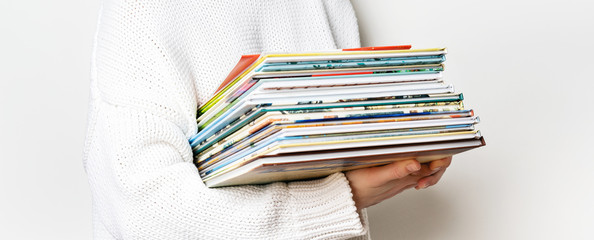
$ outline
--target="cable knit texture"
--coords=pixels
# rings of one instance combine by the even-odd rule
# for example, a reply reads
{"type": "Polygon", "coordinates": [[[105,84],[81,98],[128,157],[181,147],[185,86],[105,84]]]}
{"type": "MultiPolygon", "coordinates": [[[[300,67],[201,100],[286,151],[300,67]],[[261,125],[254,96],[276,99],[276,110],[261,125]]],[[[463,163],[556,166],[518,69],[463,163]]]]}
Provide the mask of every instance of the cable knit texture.
{"type": "Polygon", "coordinates": [[[91,95],[88,132],[85,148],[84,164],[88,175],[93,197],[94,234],[96,239],[321,239],[368,238],[367,223],[365,212],[360,215],[356,211],[349,186],[344,174],[339,173],[319,180],[210,189],[203,184],[192,161],[192,153],[187,139],[196,132],[196,107],[208,99],[242,54],[254,54],[265,52],[303,51],[359,47],[359,38],[356,20],[352,7],[348,0],[255,0],[233,1],[171,0],[105,0],[102,5],[92,67],[91,95]]]}

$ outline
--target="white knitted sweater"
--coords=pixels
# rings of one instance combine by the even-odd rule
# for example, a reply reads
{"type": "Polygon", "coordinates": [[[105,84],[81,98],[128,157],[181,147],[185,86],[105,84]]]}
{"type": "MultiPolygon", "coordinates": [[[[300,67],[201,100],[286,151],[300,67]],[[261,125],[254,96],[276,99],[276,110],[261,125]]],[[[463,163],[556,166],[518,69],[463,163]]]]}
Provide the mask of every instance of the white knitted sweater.
{"type": "Polygon", "coordinates": [[[348,0],[254,0],[232,1],[177,0],[105,0],[101,12],[96,39],[92,71],[90,110],[84,163],[89,179],[93,200],[94,235],[96,239],[336,239],[356,237],[368,238],[366,215],[357,213],[349,186],[344,174],[335,174],[320,180],[210,189],[203,184],[193,163],[188,138],[197,132],[196,111],[198,104],[205,102],[235,64],[241,55],[275,51],[299,51],[359,47],[358,29],[353,9],[348,0]]]}

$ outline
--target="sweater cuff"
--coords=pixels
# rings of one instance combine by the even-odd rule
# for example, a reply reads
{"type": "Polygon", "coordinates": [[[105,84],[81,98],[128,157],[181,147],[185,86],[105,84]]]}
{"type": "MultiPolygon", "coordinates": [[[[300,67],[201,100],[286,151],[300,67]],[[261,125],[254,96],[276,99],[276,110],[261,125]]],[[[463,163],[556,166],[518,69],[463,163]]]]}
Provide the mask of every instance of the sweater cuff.
{"type": "Polygon", "coordinates": [[[322,179],[302,182],[293,182],[288,185],[292,198],[291,202],[294,216],[299,224],[298,229],[300,233],[306,234],[305,238],[312,239],[340,239],[349,238],[367,235],[367,217],[364,209],[361,216],[357,211],[348,181],[343,173],[336,173],[322,179]]]}
{"type": "Polygon", "coordinates": [[[367,208],[360,210],[359,214],[360,214],[361,223],[362,223],[366,231],[364,235],[358,236],[353,238],[349,238],[349,240],[366,240],[371,239],[370,234],[369,228],[369,224],[367,212],[367,208]]]}

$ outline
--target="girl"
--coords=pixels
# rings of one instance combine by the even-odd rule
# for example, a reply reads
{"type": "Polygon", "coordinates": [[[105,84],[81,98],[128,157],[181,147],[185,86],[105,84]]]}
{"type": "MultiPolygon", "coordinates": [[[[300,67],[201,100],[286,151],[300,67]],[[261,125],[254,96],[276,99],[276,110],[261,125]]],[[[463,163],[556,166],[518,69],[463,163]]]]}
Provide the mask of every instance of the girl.
{"type": "Polygon", "coordinates": [[[93,195],[94,234],[96,239],[322,239],[369,238],[365,209],[411,187],[424,188],[437,182],[450,162],[447,158],[423,166],[414,160],[397,162],[386,166],[339,173],[317,180],[211,189],[204,186],[193,163],[188,138],[197,131],[196,120],[196,107],[206,101],[242,54],[257,54],[263,52],[288,52],[359,47],[359,35],[355,14],[348,0],[256,0],[232,1],[171,0],[104,0],[100,16],[93,60],[89,122],[84,161],[93,195]]]}

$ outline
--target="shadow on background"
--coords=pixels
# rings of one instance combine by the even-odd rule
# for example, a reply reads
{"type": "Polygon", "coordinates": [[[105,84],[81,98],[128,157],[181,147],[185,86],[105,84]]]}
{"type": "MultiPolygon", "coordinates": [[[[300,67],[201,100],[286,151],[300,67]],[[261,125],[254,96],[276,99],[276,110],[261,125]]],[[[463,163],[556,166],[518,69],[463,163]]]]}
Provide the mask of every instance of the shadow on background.
{"type": "Polygon", "coordinates": [[[385,201],[368,209],[370,224],[370,228],[372,239],[404,239],[427,240],[442,239],[444,233],[452,229],[457,228],[456,217],[460,212],[454,208],[456,199],[450,199],[451,195],[434,189],[430,189],[419,191],[411,189],[391,199],[385,201]]]}

